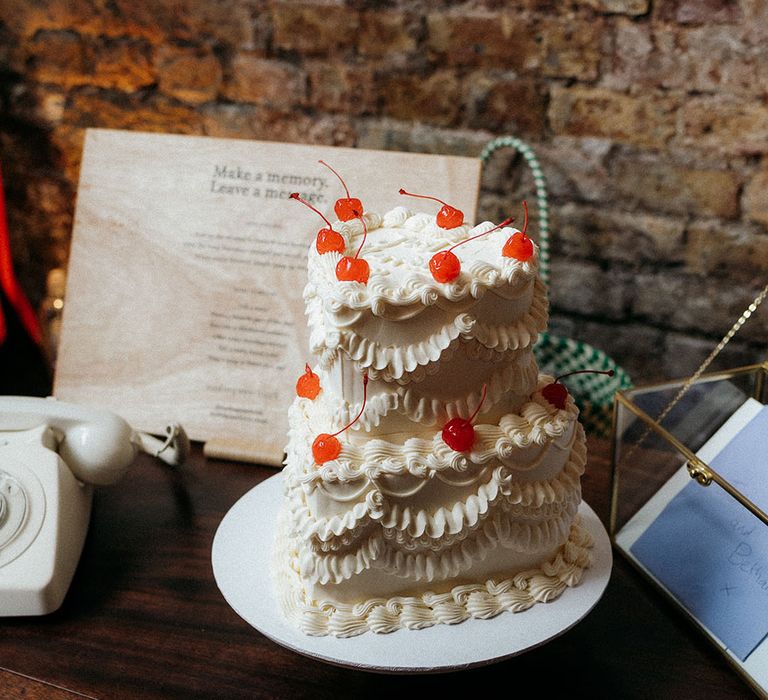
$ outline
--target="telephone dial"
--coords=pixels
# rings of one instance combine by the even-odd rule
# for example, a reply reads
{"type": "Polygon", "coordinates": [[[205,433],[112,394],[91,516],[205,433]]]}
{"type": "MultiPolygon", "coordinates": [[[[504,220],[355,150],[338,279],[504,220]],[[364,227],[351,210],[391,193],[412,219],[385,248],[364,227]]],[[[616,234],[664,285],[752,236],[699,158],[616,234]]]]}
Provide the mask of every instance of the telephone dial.
{"type": "Polygon", "coordinates": [[[139,451],[147,452],[172,465],[182,465],[189,451],[189,440],[180,425],[169,425],[163,440],[135,430],[115,413],[50,399],[0,396],[0,616],[45,615],[59,608],[69,587],[82,551],[90,517],[93,486],[114,484],[125,473],[139,451]]]}

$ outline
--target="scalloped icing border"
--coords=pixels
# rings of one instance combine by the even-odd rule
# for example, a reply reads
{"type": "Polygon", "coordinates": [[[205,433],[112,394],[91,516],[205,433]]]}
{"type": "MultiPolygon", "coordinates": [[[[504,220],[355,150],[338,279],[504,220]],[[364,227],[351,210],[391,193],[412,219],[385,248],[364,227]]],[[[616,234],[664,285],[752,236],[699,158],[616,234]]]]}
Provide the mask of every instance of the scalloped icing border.
{"type": "MultiPolygon", "coordinates": [[[[342,398],[329,393],[325,398],[326,402],[335,400],[336,407],[329,406],[330,415],[335,424],[342,425],[349,423],[361,412],[357,425],[351,428],[357,432],[361,430],[368,432],[379,426],[382,420],[391,413],[401,415],[420,425],[430,427],[456,416],[471,415],[481,401],[482,390],[470,390],[466,395],[447,400],[431,398],[420,391],[418,385],[404,384],[390,385],[386,382],[376,385],[380,393],[371,396],[373,385],[369,382],[369,401],[363,410],[362,404],[351,404],[342,398]]],[[[530,394],[537,387],[539,372],[535,357],[531,348],[510,351],[513,355],[510,361],[503,364],[499,362],[487,379],[487,397],[484,405],[486,412],[511,393],[530,394]]],[[[439,369],[442,358],[426,367],[434,365],[439,369]]]]}
{"type": "MultiPolygon", "coordinates": [[[[499,255],[499,262],[495,264],[476,259],[465,264],[465,273],[451,283],[437,283],[422,269],[393,289],[388,283],[389,275],[373,270],[367,286],[355,283],[341,284],[336,283],[334,270],[342,254],[331,252],[319,256],[311,247],[308,268],[310,284],[327,303],[331,309],[371,309],[375,316],[399,315],[398,307],[418,305],[426,307],[445,299],[449,302],[461,301],[468,296],[479,298],[488,289],[514,283],[515,278],[536,276],[538,271],[538,245],[531,261],[522,262],[499,255]]],[[[424,216],[412,213],[403,207],[398,207],[382,216],[368,211],[364,215],[369,235],[380,228],[402,229],[403,235],[400,241],[390,242],[389,248],[405,240],[413,242],[423,238],[424,216]]],[[[362,225],[357,218],[343,223],[338,222],[337,230],[346,237],[348,246],[353,246],[356,238],[363,233],[362,225]]],[[[504,241],[518,229],[505,227],[484,240],[482,246],[494,246],[500,251],[504,241]]],[[[428,237],[429,245],[425,247],[425,253],[437,252],[440,235],[444,237],[446,232],[433,224],[434,232],[428,237]]],[[[469,238],[493,229],[495,225],[491,222],[483,222],[467,230],[465,226],[459,229],[469,238]]],[[[447,246],[460,242],[462,238],[451,236],[444,241],[447,246]]]]}
{"type": "MultiPolygon", "coordinates": [[[[308,484],[318,481],[349,481],[373,473],[426,475],[430,470],[437,471],[449,469],[463,471],[469,463],[483,465],[496,458],[505,463],[523,449],[533,445],[541,446],[561,439],[577,421],[578,410],[572,398],[568,397],[565,409],[556,409],[540,395],[541,388],[551,379],[546,375],[540,375],[538,387],[530,402],[524,405],[519,414],[509,414],[502,417],[497,425],[475,424],[476,440],[470,452],[456,452],[443,442],[441,431],[435,431],[431,439],[411,438],[398,445],[372,436],[363,446],[344,442],[339,457],[318,467],[309,454],[311,442],[321,430],[313,428],[315,418],[311,411],[316,407],[307,399],[296,398],[289,409],[289,426],[286,464],[290,475],[308,484]]],[[[326,412],[325,417],[330,421],[330,414],[326,412]]]]}
{"type": "MultiPolygon", "coordinates": [[[[453,514],[457,504],[461,504],[461,531],[485,521],[490,516],[490,512],[502,499],[511,506],[538,507],[568,500],[568,493],[578,493],[586,462],[586,446],[582,432],[574,435],[570,456],[560,472],[552,479],[521,483],[514,481],[508,469],[502,466],[494,468],[490,478],[479,486],[477,492],[466,497],[464,501],[457,501],[450,507],[443,506],[436,511],[430,513],[419,531],[414,533],[413,527],[404,520],[404,512],[400,509],[387,506],[382,502],[376,505],[375,499],[367,497],[341,516],[336,515],[330,518],[314,518],[305,502],[299,502],[298,494],[301,488],[298,484],[286,484],[286,497],[289,501],[294,525],[298,533],[305,539],[315,537],[324,542],[366,528],[375,522],[385,529],[408,531],[413,536],[420,537],[427,531],[440,533],[430,537],[442,537],[446,526],[456,534],[457,518],[453,514]],[[471,509],[476,517],[470,519],[467,515],[467,501],[474,497],[478,503],[471,509]],[[376,519],[372,515],[372,509],[378,510],[376,519]]],[[[375,491],[375,480],[366,480],[366,489],[373,486],[375,491]]]]}
{"type": "Polygon", "coordinates": [[[546,289],[540,277],[534,279],[532,302],[528,310],[510,323],[491,324],[478,319],[469,311],[463,311],[430,335],[419,341],[402,347],[389,345],[383,346],[348,329],[326,328],[319,298],[305,298],[310,332],[310,350],[320,357],[319,367],[328,370],[340,350],[344,352],[361,367],[384,371],[390,380],[397,380],[423,366],[439,360],[442,354],[458,339],[475,340],[486,348],[501,352],[529,347],[536,341],[538,334],[546,329],[548,320],[548,303],[546,289]]]}
{"type": "Polygon", "coordinates": [[[318,636],[352,637],[366,632],[389,633],[402,628],[414,630],[441,624],[458,624],[470,618],[489,619],[503,612],[523,612],[539,602],[549,602],[559,597],[566,588],[578,585],[585,569],[591,566],[593,559],[593,539],[577,518],[571,527],[568,538],[553,558],[536,569],[521,572],[499,581],[491,579],[483,583],[454,586],[448,593],[437,594],[426,592],[419,596],[375,598],[356,604],[344,604],[327,601],[316,602],[308,600],[299,575],[293,567],[288,547],[277,546],[277,557],[273,566],[280,603],[286,617],[307,635],[318,636]]]}

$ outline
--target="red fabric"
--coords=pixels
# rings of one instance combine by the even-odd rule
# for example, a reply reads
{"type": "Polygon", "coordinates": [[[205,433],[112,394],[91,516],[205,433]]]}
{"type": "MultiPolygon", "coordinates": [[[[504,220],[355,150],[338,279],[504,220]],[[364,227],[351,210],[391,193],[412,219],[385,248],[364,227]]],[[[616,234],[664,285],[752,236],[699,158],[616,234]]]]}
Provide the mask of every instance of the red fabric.
{"type": "MultiPolygon", "coordinates": [[[[23,292],[14,273],[8,233],[2,177],[2,173],[0,170],[0,284],[9,302],[15,310],[21,322],[29,335],[36,343],[41,344],[42,336],[38,319],[32,307],[23,292]]],[[[0,307],[0,344],[5,340],[7,331],[5,319],[0,307]]]]}

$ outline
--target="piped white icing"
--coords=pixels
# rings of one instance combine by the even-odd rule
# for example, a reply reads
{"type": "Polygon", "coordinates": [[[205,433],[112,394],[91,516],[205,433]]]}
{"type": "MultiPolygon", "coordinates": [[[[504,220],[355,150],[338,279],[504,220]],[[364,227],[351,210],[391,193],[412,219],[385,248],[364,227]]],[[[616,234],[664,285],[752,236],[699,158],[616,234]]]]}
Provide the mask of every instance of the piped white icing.
{"type": "Polygon", "coordinates": [[[438,624],[457,624],[471,617],[487,619],[506,611],[522,612],[538,602],[548,602],[558,597],[568,587],[578,585],[585,569],[591,565],[593,544],[589,533],[576,521],[571,527],[567,539],[552,559],[533,570],[528,570],[480,583],[455,586],[445,593],[426,592],[418,596],[396,596],[389,598],[371,598],[356,604],[340,603],[330,600],[315,601],[308,598],[288,547],[277,546],[279,560],[274,568],[277,573],[282,607],[289,619],[307,634],[349,637],[369,631],[386,634],[402,628],[419,629],[438,624]]]}
{"type": "MultiPolygon", "coordinates": [[[[317,435],[335,429],[329,419],[331,414],[321,402],[296,399],[289,412],[290,440],[288,451],[289,477],[307,483],[340,481],[349,482],[364,476],[375,479],[381,474],[410,474],[428,479],[431,473],[449,469],[462,472],[472,464],[485,464],[495,459],[515,470],[524,470],[538,464],[541,448],[550,443],[564,450],[570,444],[578,410],[570,398],[564,410],[558,410],[537,392],[518,414],[502,416],[497,426],[483,424],[481,415],[475,425],[475,442],[469,452],[456,452],[443,441],[441,431],[437,431],[428,439],[413,437],[399,445],[380,439],[371,439],[360,445],[343,442],[339,457],[322,465],[314,465],[309,448],[317,435]]],[[[544,379],[539,385],[548,384],[552,379],[544,379]]]]}
{"type": "Polygon", "coordinates": [[[553,480],[521,484],[513,480],[511,472],[503,467],[496,467],[488,481],[480,485],[474,493],[463,499],[430,511],[384,497],[375,483],[369,494],[376,494],[359,502],[345,514],[328,519],[314,517],[306,503],[305,494],[296,486],[288,490],[292,512],[291,518],[300,541],[301,576],[311,581],[338,583],[373,566],[395,576],[428,581],[457,576],[497,545],[526,553],[550,549],[563,540],[580,501],[580,476],[584,471],[585,453],[581,439],[563,471],[553,480]]]}
{"type": "MultiPolygon", "coordinates": [[[[434,217],[398,208],[384,215],[365,213],[368,237],[361,253],[372,270],[367,284],[337,281],[334,273],[340,254],[310,252],[305,302],[323,390],[316,400],[296,399],[291,408],[286,464],[286,497],[278,537],[280,598],[288,616],[308,634],[354,635],[368,630],[383,632],[493,616],[504,610],[519,611],[559,595],[567,586],[576,585],[590,560],[588,535],[574,522],[581,496],[580,480],[586,459],[585,440],[572,399],[560,411],[539,393],[553,379],[540,377],[530,349],[548,323],[546,290],[537,275],[538,250],[527,263],[502,257],[501,248],[514,229],[499,229],[455,249],[463,268],[457,279],[444,285],[433,280],[427,263],[433,254],[494,227],[489,223],[446,231],[436,226],[434,217]],[[369,374],[367,401],[357,424],[340,436],[341,451],[337,459],[316,465],[310,446],[317,435],[338,430],[362,410],[362,373],[369,374]],[[473,416],[474,443],[465,453],[452,450],[442,438],[442,427],[449,418],[473,416]],[[488,392],[480,413],[475,416],[484,383],[488,392]]],[[[349,255],[358,249],[364,231],[360,220],[335,224],[345,238],[349,255]]]]}

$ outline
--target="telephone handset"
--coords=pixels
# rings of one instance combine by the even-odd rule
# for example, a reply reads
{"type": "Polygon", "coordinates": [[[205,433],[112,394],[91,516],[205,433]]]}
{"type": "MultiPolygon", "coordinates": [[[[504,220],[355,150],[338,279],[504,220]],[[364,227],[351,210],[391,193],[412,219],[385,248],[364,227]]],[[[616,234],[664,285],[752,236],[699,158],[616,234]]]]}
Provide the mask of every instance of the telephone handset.
{"type": "Polygon", "coordinates": [[[90,517],[93,485],[109,485],[119,480],[140,451],[148,452],[173,465],[182,464],[188,455],[189,441],[179,425],[169,426],[163,439],[133,430],[127,422],[112,412],[48,399],[0,396],[0,616],[39,615],[53,612],[61,605],[80,557],[90,517]]]}

